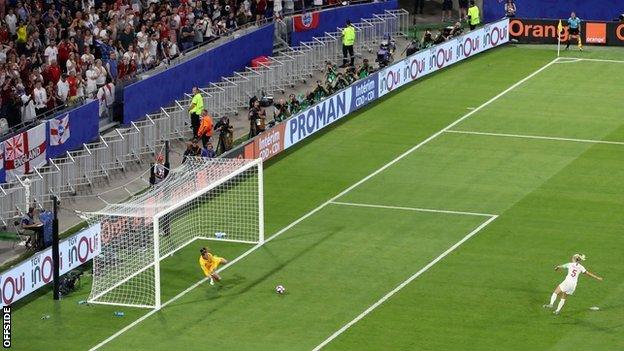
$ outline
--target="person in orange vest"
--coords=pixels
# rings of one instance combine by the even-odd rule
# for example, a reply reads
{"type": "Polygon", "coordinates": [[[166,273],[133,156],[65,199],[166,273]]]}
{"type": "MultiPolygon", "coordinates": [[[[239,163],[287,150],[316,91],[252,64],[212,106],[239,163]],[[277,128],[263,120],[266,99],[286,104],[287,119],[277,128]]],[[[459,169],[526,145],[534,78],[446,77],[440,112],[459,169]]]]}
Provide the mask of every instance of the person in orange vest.
{"type": "Polygon", "coordinates": [[[209,142],[213,132],[213,122],[212,117],[208,114],[207,110],[204,109],[202,112],[200,125],[197,133],[197,137],[202,139],[202,143],[204,148],[206,148],[208,143],[209,142]]]}

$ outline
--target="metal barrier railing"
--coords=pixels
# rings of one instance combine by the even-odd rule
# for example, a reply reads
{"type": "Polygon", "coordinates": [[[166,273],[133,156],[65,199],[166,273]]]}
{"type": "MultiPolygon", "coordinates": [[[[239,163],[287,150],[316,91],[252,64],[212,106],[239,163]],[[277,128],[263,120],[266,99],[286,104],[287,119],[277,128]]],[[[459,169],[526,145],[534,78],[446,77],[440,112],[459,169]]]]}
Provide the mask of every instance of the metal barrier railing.
{"type": "MultiPolygon", "coordinates": [[[[161,108],[158,113],[148,114],[144,120],[131,123],[130,127],[118,128],[112,133],[100,137],[99,141],[83,145],[82,149],[68,152],[64,157],[53,159],[46,165],[36,169],[34,173],[19,177],[14,181],[0,186],[0,225],[9,226],[14,218],[25,212],[34,199],[39,207],[47,207],[51,201],[49,195],[53,194],[60,198],[73,195],[92,188],[99,182],[108,180],[115,172],[123,172],[132,165],[145,162],[158,151],[167,140],[178,140],[191,135],[188,123],[188,108],[191,96],[187,95],[185,99],[175,101],[171,106],[161,108]]],[[[213,117],[237,114],[240,109],[248,107],[250,97],[284,91],[300,82],[305,82],[312,77],[314,72],[325,68],[325,62],[342,63],[341,37],[339,30],[300,45],[268,58],[266,62],[255,68],[248,67],[244,70],[200,89],[206,108],[213,117]]],[[[409,13],[404,10],[391,10],[354,24],[357,34],[356,55],[366,50],[372,50],[385,35],[406,36],[409,26],[409,13]]]]}

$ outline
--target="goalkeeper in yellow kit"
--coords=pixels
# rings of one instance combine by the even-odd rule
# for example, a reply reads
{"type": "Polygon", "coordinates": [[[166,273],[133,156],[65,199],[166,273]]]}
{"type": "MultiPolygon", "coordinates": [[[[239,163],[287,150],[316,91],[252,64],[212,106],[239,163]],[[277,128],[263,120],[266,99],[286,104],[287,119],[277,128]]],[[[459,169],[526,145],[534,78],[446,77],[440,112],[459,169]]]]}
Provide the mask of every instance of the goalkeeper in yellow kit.
{"type": "Polygon", "coordinates": [[[216,270],[220,264],[227,264],[228,261],[209,252],[207,248],[204,247],[200,249],[199,265],[206,276],[210,278],[210,285],[214,285],[214,281],[220,281],[221,279],[220,275],[216,272],[216,270]]]}

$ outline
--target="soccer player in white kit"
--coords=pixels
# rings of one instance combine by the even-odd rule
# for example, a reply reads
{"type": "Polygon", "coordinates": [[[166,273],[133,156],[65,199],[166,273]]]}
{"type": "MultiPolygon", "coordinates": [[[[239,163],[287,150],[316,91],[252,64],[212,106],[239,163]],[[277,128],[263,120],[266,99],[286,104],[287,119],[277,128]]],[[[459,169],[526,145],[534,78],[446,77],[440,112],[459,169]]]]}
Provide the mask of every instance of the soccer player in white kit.
{"type": "Polygon", "coordinates": [[[590,272],[583,266],[579,262],[583,261],[587,258],[582,254],[574,254],[572,258],[572,262],[561,265],[555,267],[555,271],[557,271],[564,268],[568,270],[567,276],[562,283],[558,285],[551,296],[550,303],[542,306],[546,308],[553,308],[557,296],[560,296],[560,300],[556,310],[554,312],[555,314],[559,314],[566,300],[567,296],[573,294],[577,285],[579,274],[586,274],[591,277],[600,281],[604,279],[590,272]]]}

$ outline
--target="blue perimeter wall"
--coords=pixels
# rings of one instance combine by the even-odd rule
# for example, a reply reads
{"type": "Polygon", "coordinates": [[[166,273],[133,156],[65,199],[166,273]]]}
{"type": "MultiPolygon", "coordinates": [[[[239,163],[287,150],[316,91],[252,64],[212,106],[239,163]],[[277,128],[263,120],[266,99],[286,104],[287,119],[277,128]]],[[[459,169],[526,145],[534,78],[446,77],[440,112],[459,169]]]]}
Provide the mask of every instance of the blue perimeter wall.
{"type": "Polygon", "coordinates": [[[273,47],[274,23],[266,26],[232,41],[211,49],[190,60],[170,68],[165,71],[143,80],[130,85],[125,88],[123,93],[124,105],[124,124],[144,118],[147,113],[152,113],[182,97],[184,93],[190,93],[193,86],[204,87],[210,83],[220,81],[222,77],[228,77],[236,71],[242,70],[251,63],[252,58],[264,55],[268,56],[272,54],[273,47]]]}
{"type": "Polygon", "coordinates": [[[354,23],[358,22],[363,18],[371,18],[373,14],[382,14],[386,10],[398,9],[398,0],[390,0],[390,1],[340,7],[322,11],[319,12],[319,23],[317,28],[300,32],[292,32],[290,40],[291,46],[296,46],[303,42],[313,40],[314,37],[319,37],[323,36],[325,32],[335,32],[339,26],[343,28],[347,19],[354,23]]]}
{"type": "MultiPolygon", "coordinates": [[[[577,16],[583,20],[589,20],[610,21],[618,17],[618,15],[624,13],[624,0],[519,0],[515,0],[517,11],[516,16],[519,18],[526,18],[535,19],[539,18],[554,19],[567,19],[572,11],[576,12],[577,16]]],[[[490,22],[504,17],[504,5],[506,1],[492,0],[484,0],[484,13],[486,22],[490,22]]]]}

